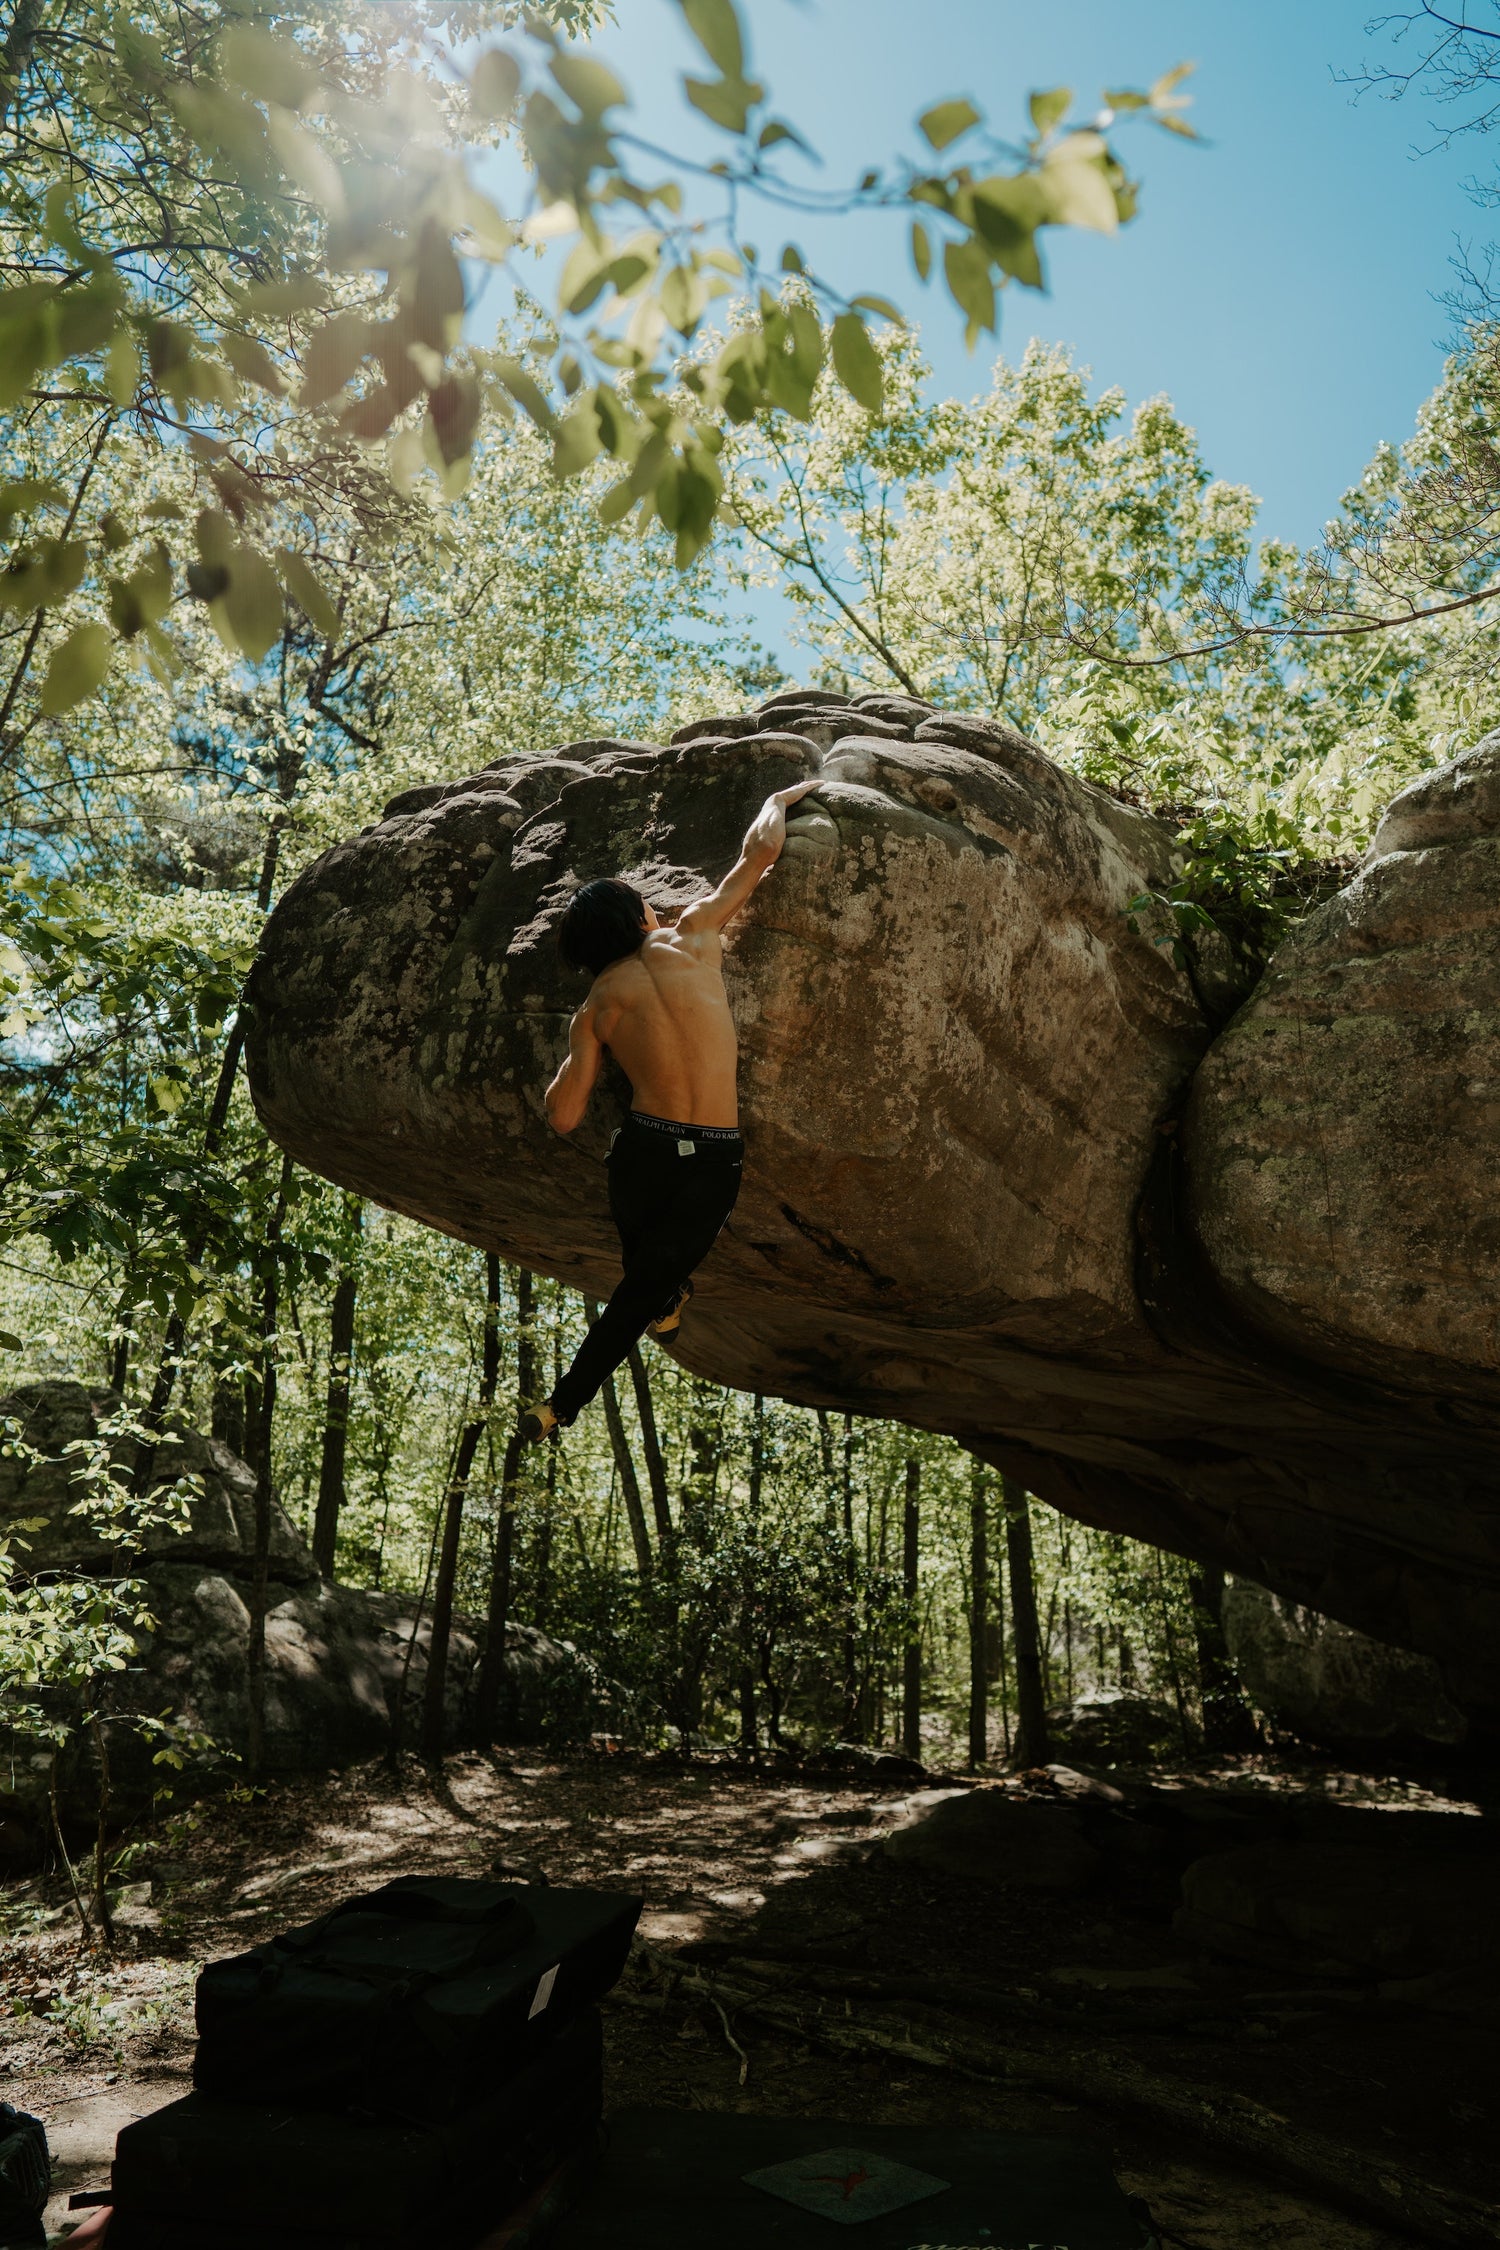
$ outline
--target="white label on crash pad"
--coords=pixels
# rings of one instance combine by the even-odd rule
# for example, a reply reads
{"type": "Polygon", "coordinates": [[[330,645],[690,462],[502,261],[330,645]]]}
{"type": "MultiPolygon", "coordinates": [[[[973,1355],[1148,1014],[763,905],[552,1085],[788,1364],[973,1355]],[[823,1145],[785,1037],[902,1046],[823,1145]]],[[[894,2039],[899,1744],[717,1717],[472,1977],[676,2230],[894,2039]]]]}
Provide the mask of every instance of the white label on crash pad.
{"type": "Polygon", "coordinates": [[[559,1971],[560,1964],[554,1964],[540,1977],[528,2015],[529,2021],[545,2010],[549,2004],[559,1971]]]}

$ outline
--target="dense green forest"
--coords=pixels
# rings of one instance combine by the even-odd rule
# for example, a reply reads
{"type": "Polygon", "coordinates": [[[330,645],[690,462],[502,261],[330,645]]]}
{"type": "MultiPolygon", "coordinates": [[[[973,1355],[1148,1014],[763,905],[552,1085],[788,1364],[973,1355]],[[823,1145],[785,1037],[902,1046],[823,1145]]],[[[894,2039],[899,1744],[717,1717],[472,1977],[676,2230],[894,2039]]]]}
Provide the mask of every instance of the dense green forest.
{"type": "MultiPolygon", "coordinates": [[[[8,215],[12,267],[53,277],[70,257],[98,298],[88,323],[42,337],[6,396],[2,506],[14,539],[0,617],[0,1095],[0,1375],[108,1383],[143,1454],[167,1411],[227,1438],[279,1494],[337,1577],[429,1600],[445,1506],[464,1488],[458,1606],[572,1640],[596,1668],[593,1699],[550,1715],[555,1728],[767,1746],[853,1739],[979,1759],[1021,1754],[1020,1710],[1125,1687],[1155,1697],[1190,1742],[1216,1692],[1212,1589],[1178,1559],[1066,1523],[933,1437],[815,1414],[690,1380],[651,1344],[560,1449],[517,1463],[510,1430],[580,1333],[582,1302],[341,1193],[286,1163],[255,1122],[241,1074],[237,999],[263,917],[301,868],[406,787],[595,735],[654,737],[787,684],[744,623],[745,590],[774,580],[794,598],[802,680],[844,690],[892,686],[1014,720],[1062,762],[1174,819],[1188,855],[1170,904],[1260,950],[1359,852],[1394,789],[1484,732],[1495,652],[1473,496],[1493,487],[1496,335],[1472,325],[1407,449],[1382,451],[1314,553],[1262,542],[1251,493],[1216,479],[1166,399],[1130,405],[1056,350],[998,359],[972,400],[936,397],[915,330],[841,309],[790,262],[770,286],[741,266],[711,306],[703,269],[652,250],[653,287],[702,290],[659,391],[641,388],[662,324],[612,360],[598,336],[587,431],[546,399],[580,394],[565,314],[588,306],[603,252],[558,313],[519,294],[493,351],[446,329],[378,429],[347,420],[362,353],[285,330],[291,314],[368,320],[373,261],[300,298],[286,276],[314,263],[305,213],[257,256],[261,337],[238,332],[211,380],[198,342],[244,301],[230,212],[162,328],[169,259],[142,273],[98,247],[105,214],[128,235],[105,92],[92,82],[95,169],[76,208],[48,191],[57,148],[37,128],[29,186],[8,215]],[[724,371],[749,333],[786,363],[738,394],[724,371]],[[649,419],[664,398],[675,421],[614,442],[609,399],[649,419]],[[313,361],[293,414],[270,350],[313,361]]],[[[116,1663],[131,1589],[28,1574],[24,1538],[3,1553],[0,1682],[43,1736],[54,1723],[25,1698],[116,1663]]],[[[1006,262],[975,216],[971,181],[948,192],[949,288],[980,335],[1006,262]],[[985,239],[987,301],[964,263],[985,239]]],[[[1116,190],[1111,156],[1050,141],[1061,113],[1034,109],[1029,165],[1059,196],[1049,222],[1102,223],[1073,172],[1116,190]]],[[[700,9],[707,44],[728,85],[738,69],[716,10],[700,9]]],[[[598,88],[559,72],[584,140],[598,88]]],[[[110,1488],[127,1524],[141,1509],[129,1480],[110,1488]]]]}

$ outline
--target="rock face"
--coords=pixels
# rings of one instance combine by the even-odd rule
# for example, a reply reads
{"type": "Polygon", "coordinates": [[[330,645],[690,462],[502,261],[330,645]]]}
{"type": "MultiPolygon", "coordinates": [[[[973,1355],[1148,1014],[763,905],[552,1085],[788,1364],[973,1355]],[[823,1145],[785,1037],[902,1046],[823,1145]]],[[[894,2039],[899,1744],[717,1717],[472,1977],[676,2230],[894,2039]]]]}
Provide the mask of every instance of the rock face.
{"type": "Polygon", "coordinates": [[[1182,1882],[1182,1906],[1175,1919],[1176,1933],[1191,1946],[1281,1970],[1390,1979],[1416,1978],[1453,1965],[1484,1970],[1500,1959],[1493,1908],[1497,1867],[1494,1855],[1463,1858],[1429,1852],[1268,1844],[1213,1854],[1187,1869],[1182,1882]]]}
{"type": "Polygon", "coordinates": [[[1387,809],[1359,875],[1284,944],[1249,1003],[1220,1037],[1195,1079],[1185,1130],[1194,1220],[1223,1285],[1267,1337],[1300,1359],[1438,1396],[1500,1405],[1500,936],[1500,733],[1408,787],[1387,809]]]}
{"type": "Polygon", "coordinates": [[[766,790],[811,775],[821,784],[791,820],[787,853],[732,933],[726,975],[742,1041],[746,1179],[735,1218],[705,1268],[676,1352],[693,1370],[742,1387],[947,1431],[1066,1511],[1220,1565],[1447,1666],[1453,1692],[1500,1713],[1500,1538],[1493,1436],[1500,1413],[1497,1120],[1500,1116],[1500,858],[1493,745],[1397,800],[1366,871],[1292,942],[1239,1016],[1231,962],[1201,951],[1181,969],[1133,901],[1171,876],[1173,839],[1158,822],[1063,773],[1013,729],[893,697],[845,699],[810,691],[685,729],[670,746],[592,741],[410,793],[300,878],[272,915],[253,980],[248,1062],[261,1117],[294,1157],[354,1190],[599,1296],[618,1273],[601,1160],[629,1092],[617,1077],[569,1143],[548,1133],[540,1100],[583,986],[560,969],[552,938],[567,896],[584,879],[621,872],[668,914],[722,875],[766,790]],[[1332,1264],[1318,1201],[1335,1111],[1342,1136],[1332,1264]],[[1441,1150],[1429,1195],[1420,1164],[1423,1083],[1441,1150]]]}
{"type": "MultiPolygon", "coordinates": [[[[78,1495],[72,1446],[91,1440],[119,1402],[113,1394],[74,1381],[25,1385],[0,1400],[0,1415],[14,1418],[39,1461],[0,1456],[0,1538],[22,1519],[42,1527],[25,1532],[27,1572],[138,1578],[154,1627],[137,1638],[138,1663],[111,1677],[110,1709],[172,1717],[241,1757],[248,1745],[247,1677],[252,1595],[254,1472],[223,1443],[178,1426],[158,1449],[158,1483],[186,1478],[195,1490],[185,1530],[151,1531],[130,1556],[105,1546],[87,1519],[71,1512],[78,1495]]],[[[337,1586],[321,1578],[302,1536],[277,1503],[274,1508],[267,1618],[264,1770],[271,1774],[321,1770],[379,1754],[388,1747],[404,1681],[410,1707],[419,1702],[425,1679],[427,1627],[418,1623],[409,1667],[413,1606],[399,1597],[337,1586]]],[[[0,1860],[26,1857],[43,1823],[50,1754],[24,1738],[9,1743],[0,1729],[6,1754],[0,1796],[0,1860]]],[[[577,1667],[573,1651],[531,1628],[512,1626],[507,1631],[507,1668],[514,1701],[536,1706],[538,1682],[577,1667]]],[[[122,1726],[110,1729],[112,1795],[121,1811],[144,1805],[168,1776],[151,1762],[155,1745],[122,1726]]],[[[454,1630],[446,1685],[450,1733],[463,1740],[469,1720],[479,1653],[473,1634],[454,1630]]],[[[83,1815],[96,1799],[89,1744],[75,1735],[66,1752],[62,1778],[65,1806],[83,1815]]]]}
{"type": "Polygon", "coordinates": [[[1008,1800],[997,1791],[978,1789],[970,1791],[926,1791],[909,1801],[909,1818],[885,1838],[882,1848],[887,1858],[939,1874],[980,1882],[1053,1892],[1074,1892],[1084,1889],[1100,1870],[1101,1856],[1089,1841],[1077,1814],[1070,1807],[1008,1800]]]}
{"type": "Polygon", "coordinates": [[[1467,1717],[1446,1692],[1435,1660],[1385,1645],[1316,1612],[1284,1600],[1249,1580],[1230,1580],[1221,1610],[1229,1651],[1244,1690],[1261,1713],[1308,1743],[1342,1751],[1380,1742],[1402,1748],[1462,1745],[1469,1732],[1467,1717]]]}

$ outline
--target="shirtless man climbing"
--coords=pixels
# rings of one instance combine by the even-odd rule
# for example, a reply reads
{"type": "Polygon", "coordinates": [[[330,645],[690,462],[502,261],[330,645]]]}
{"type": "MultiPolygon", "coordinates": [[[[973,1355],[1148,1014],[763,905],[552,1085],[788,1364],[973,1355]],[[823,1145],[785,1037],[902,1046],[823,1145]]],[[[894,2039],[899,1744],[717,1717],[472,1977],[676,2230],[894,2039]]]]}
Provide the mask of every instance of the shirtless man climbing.
{"type": "Polygon", "coordinates": [[[571,1023],[568,1055],[545,1094],[547,1117],[558,1133],[571,1133],[581,1121],[609,1049],[632,1084],[632,1108],[611,1146],[608,1161],[610,1210],[622,1243],[623,1279],[548,1401],[523,1414],[520,1434],[535,1442],[572,1423],[647,1330],[662,1336],[676,1331],[692,1276],[735,1207],[744,1155],[737,1106],[737,1037],[722,976],[722,930],[779,858],[785,839],[785,812],[818,784],[813,779],[769,795],[746,835],[736,864],[712,892],[689,905],[669,928],[633,887],[613,877],[586,883],[571,898],[559,931],[559,948],[569,967],[592,972],[594,982],[571,1023]]]}

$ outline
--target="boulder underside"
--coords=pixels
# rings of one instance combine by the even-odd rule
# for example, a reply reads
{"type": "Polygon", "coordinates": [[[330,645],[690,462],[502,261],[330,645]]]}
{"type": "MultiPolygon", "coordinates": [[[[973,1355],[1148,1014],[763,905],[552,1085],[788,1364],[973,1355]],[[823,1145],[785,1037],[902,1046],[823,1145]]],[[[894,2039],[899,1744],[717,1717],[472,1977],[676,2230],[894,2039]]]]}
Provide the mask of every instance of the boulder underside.
{"type": "Polygon", "coordinates": [[[741,1038],[746,1177],[736,1216],[704,1268],[674,1355],[694,1371],[738,1387],[947,1432],[1070,1514],[1218,1565],[1441,1666],[1449,1694],[1500,1713],[1500,1287],[1500,735],[1413,786],[1391,806],[1363,870],[1280,950],[1258,985],[1217,941],[1176,961],[1170,931],[1140,899],[1171,881],[1175,842],[1163,824],[1060,770],[1014,729],[900,698],[796,692],[746,714],[696,722],[667,745],[590,740],[539,758],[505,757],[466,781],[412,791],[297,880],[272,914],[252,982],[247,1054],[256,1104],[270,1133],[300,1161],[352,1190],[598,1297],[618,1278],[602,1160],[630,1093],[616,1073],[571,1141],[548,1131],[541,1099],[584,987],[556,959],[555,925],[578,883],[611,872],[636,882],[665,917],[722,875],[767,790],[817,776],[790,823],[786,854],[729,935],[725,975],[741,1038]]]}

